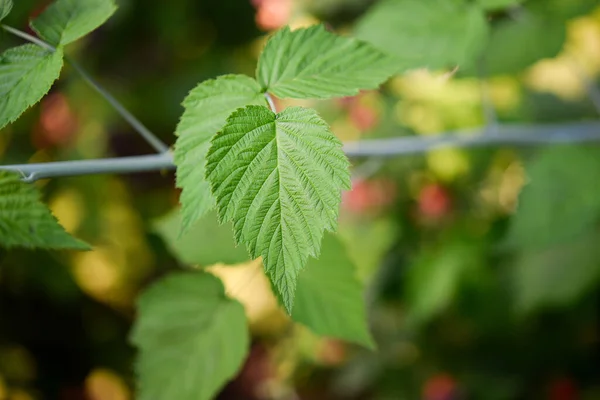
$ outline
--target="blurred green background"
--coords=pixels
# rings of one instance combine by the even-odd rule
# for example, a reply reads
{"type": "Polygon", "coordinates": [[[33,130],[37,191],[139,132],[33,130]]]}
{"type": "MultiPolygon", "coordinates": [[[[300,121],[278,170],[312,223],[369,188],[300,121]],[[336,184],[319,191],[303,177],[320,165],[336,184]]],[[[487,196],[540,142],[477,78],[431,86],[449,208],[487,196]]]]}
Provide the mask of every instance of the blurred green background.
{"type": "MultiPolygon", "coordinates": [[[[339,231],[365,285],[371,326],[380,350],[373,352],[332,339],[320,338],[290,321],[278,308],[258,265],[240,249],[234,249],[229,227],[219,227],[213,214],[203,219],[191,233],[178,239],[178,196],[173,173],[65,178],[39,182],[50,207],[68,231],[95,245],[91,253],[4,250],[0,254],[0,399],[119,400],[134,399],[133,350],[127,342],[137,294],[158,276],[183,267],[206,267],[224,280],[228,293],[245,304],[254,338],[250,356],[241,373],[218,398],[242,400],[409,399],[441,400],[476,399],[600,399],[600,147],[590,144],[528,148],[448,149],[384,159],[354,159],[354,189],[344,194],[339,231]]],[[[600,77],[600,10],[597,0],[525,0],[521,6],[495,9],[487,14],[492,33],[485,45],[487,64],[454,70],[443,63],[434,72],[418,68],[388,82],[380,91],[365,92],[355,98],[320,102],[277,101],[279,107],[298,104],[317,108],[342,140],[440,134],[444,131],[482,126],[492,106],[500,123],[540,124],[597,120],[600,111],[591,99],[600,77]]],[[[287,24],[297,27],[322,22],[342,33],[354,32],[401,56],[438,50],[413,44],[382,19],[395,14],[368,0],[178,0],[165,2],[119,0],[119,11],[105,26],[67,49],[110,91],[167,143],[172,144],[184,96],[200,81],[227,73],[252,73],[267,33],[287,24]]],[[[68,67],[45,100],[0,134],[1,164],[137,155],[152,150],[68,67]]],[[[48,2],[35,0],[19,0],[6,23],[23,30],[48,2]]],[[[430,26],[433,34],[452,30],[452,15],[430,26]]],[[[3,49],[21,42],[3,32],[0,43],[3,49]]],[[[415,26],[420,27],[420,15],[407,14],[415,26]]]]}

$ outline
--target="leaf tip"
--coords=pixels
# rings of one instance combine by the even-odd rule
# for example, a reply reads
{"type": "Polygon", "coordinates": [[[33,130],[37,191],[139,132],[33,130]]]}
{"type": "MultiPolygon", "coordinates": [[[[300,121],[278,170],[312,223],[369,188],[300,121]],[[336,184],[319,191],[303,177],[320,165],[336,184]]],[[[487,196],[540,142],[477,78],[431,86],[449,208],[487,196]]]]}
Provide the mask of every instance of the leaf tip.
{"type": "Polygon", "coordinates": [[[93,246],[90,244],[82,240],[74,238],[74,245],[73,249],[75,250],[84,251],[91,251],[93,250],[93,246]]]}
{"type": "Polygon", "coordinates": [[[0,0],[0,21],[2,21],[5,17],[9,15],[13,7],[13,3],[12,0],[0,0]]]}
{"type": "Polygon", "coordinates": [[[367,349],[373,352],[377,352],[379,350],[377,344],[372,336],[370,332],[366,332],[364,337],[357,341],[357,344],[361,345],[367,349]]]}

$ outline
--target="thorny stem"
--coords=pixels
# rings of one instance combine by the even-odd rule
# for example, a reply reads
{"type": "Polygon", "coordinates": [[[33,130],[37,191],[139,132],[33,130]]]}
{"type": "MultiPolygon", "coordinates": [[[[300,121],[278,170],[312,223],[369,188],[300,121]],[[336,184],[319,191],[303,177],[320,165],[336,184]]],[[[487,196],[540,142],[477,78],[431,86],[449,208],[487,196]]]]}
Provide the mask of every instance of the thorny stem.
{"type": "MultiPolygon", "coordinates": [[[[169,151],[169,147],[159,139],[133,115],[117,100],[94,80],[80,65],[66,56],[65,59],[84,80],[87,84],[103,97],[144,139],[159,153],[165,153],[169,151]]],[[[10,33],[16,36],[39,46],[47,50],[54,52],[56,48],[45,42],[27,33],[2,24],[1,28],[10,33]]]]}
{"type": "MultiPolygon", "coordinates": [[[[576,123],[545,125],[499,125],[494,135],[485,135],[486,127],[465,131],[456,131],[444,133],[437,136],[412,136],[352,142],[344,143],[344,151],[350,158],[377,157],[391,157],[399,155],[418,154],[437,149],[450,147],[459,148],[469,148],[501,145],[510,146],[539,146],[550,144],[582,143],[600,141],[600,122],[582,122],[576,123]]],[[[25,182],[31,182],[44,178],[113,173],[119,174],[174,169],[171,153],[165,153],[156,155],[77,161],[55,162],[35,164],[0,166],[0,170],[14,171],[22,174],[25,182]]]]}

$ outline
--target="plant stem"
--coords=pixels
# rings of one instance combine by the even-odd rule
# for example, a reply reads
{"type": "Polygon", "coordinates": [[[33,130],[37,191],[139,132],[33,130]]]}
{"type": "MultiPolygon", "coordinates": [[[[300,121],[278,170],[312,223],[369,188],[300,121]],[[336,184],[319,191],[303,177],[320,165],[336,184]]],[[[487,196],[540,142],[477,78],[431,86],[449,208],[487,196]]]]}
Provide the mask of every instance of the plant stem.
{"type": "MultiPolygon", "coordinates": [[[[158,152],[164,153],[169,151],[169,147],[159,139],[133,115],[117,100],[94,80],[80,65],[66,56],[65,59],[84,80],[87,84],[104,98],[133,128],[136,131],[158,152]]],[[[6,25],[1,24],[1,28],[10,33],[18,37],[28,41],[52,52],[56,51],[56,48],[38,38],[6,25]]]]}
{"type": "Polygon", "coordinates": [[[272,112],[277,113],[277,110],[273,99],[269,93],[265,93],[264,95],[270,108],[272,112]]]}
{"type": "Polygon", "coordinates": [[[1,26],[5,31],[25,40],[37,45],[47,50],[52,52],[56,51],[56,48],[38,38],[16,29],[6,25],[2,24],[1,26]]]}
{"type": "Polygon", "coordinates": [[[485,77],[480,77],[480,84],[481,102],[483,110],[483,114],[487,129],[486,130],[486,134],[495,134],[497,127],[499,123],[497,114],[490,94],[489,83],[485,77]]]}
{"type": "MultiPolygon", "coordinates": [[[[437,149],[450,147],[459,148],[470,148],[502,145],[509,146],[540,146],[550,144],[564,144],[594,142],[600,142],[600,122],[582,122],[576,123],[545,125],[498,125],[495,135],[485,135],[486,128],[443,133],[437,136],[412,136],[352,142],[344,143],[344,152],[351,158],[374,157],[390,157],[411,154],[418,154],[437,149]]],[[[171,152],[155,155],[91,160],[0,166],[0,170],[14,171],[22,174],[24,182],[31,182],[45,178],[113,173],[117,174],[165,170],[174,168],[171,152]]]]}
{"type": "Polygon", "coordinates": [[[479,82],[481,102],[483,113],[483,115],[486,126],[485,135],[495,135],[499,122],[493,101],[491,97],[490,89],[488,79],[487,69],[483,57],[479,63],[479,82]]]}

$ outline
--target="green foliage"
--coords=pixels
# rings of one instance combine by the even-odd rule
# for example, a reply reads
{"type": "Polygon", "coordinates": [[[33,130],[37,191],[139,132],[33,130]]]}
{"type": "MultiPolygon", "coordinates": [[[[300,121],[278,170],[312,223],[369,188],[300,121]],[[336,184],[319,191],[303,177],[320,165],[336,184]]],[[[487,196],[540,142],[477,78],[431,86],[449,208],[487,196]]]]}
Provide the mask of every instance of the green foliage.
{"type": "Polygon", "coordinates": [[[359,22],[356,28],[356,36],[370,42],[382,50],[400,57],[410,63],[406,66],[414,68],[425,67],[436,69],[458,66],[462,68],[467,68],[473,65],[486,44],[488,33],[488,27],[483,10],[476,4],[458,0],[387,0],[375,5],[359,22]]]}
{"type": "Polygon", "coordinates": [[[536,156],[527,167],[529,183],[521,192],[517,211],[513,218],[507,237],[508,244],[525,248],[541,248],[573,239],[594,226],[600,217],[600,200],[596,188],[596,175],[591,171],[600,171],[600,150],[596,147],[572,146],[562,146],[545,149],[536,156]]]}
{"type": "Polygon", "coordinates": [[[140,350],[136,366],[139,380],[139,398],[143,400],[173,399],[184,400],[211,400],[221,387],[238,372],[247,353],[249,345],[249,335],[243,308],[238,302],[226,297],[222,283],[215,277],[207,273],[195,272],[173,274],[153,285],[142,294],[138,303],[138,316],[130,340],[140,350]]]}
{"type": "Polygon", "coordinates": [[[532,250],[521,255],[512,267],[512,274],[517,310],[522,313],[528,313],[543,307],[560,306],[568,305],[579,298],[589,290],[597,285],[600,280],[600,235],[594,232],[590,234],[586,233],[573,238],[568,242],[538,250],[532,250]]]}
{"type": "Polygon", "coordinates": [[[478,274],[482,265],[480,256],[476,245],[458,240],[452,240],[437,249],[428,249],[422,252],[416,260],[408,274],[406,285],[408,310],[407,323],[415,327],[428,322],[450,306],[455,299],[461,284],[468,278],[478,274]]]}
{"type": "Polygon", "coordinates": [[[357,275],[362,282],[374,273],[379,268],[381,260],[392,245],[398,233],[398,227],[388,218],[369,219],[365,220],[347,218],[341,220],[338,229],[338,234],[344,245],[350,259],[357,269],[357,275]]]}
{"type": "MultiPolygon", "coordinates": [[[[313,337],[289,345],[273,322],[270,296],[245,299],[247,280],[231,286],[234,294],[241,288],[255,328],[269,330],[269,347],[303,358],[285,365],[301,365],[300,377],[327,372],[326,382],[300,390],[302,397],[331,397],[320,390],[332,382],[338,396],[366,393],[375,398],[416,398],[439,385],[459,387],[463,397],[525,398],[548,395],[535,392],[536,381],[551,389],[556,371],[572,376],[579,388],[598,370],[581,367],[594,343],[597,290],[600,284],[599,203],[594,179],[600,166],[597,148],[559,148],[541,151],[527,167],[529,178],[515,216],[508,215],[521,182],[520,153],[485,149],[401,157],[381,166],[378,159],[357,166],[358,177],[386,174],[348,194],[348,213],[339,228],[348,249],[324,231],[336,229],[341,190],[349,187],[347,161],[329,128],[314,111],[294,107],[278,114],[265,108],[265,93],[303,99],[351,95],[379,85],[395,72],[412,67],[448,68],[458,65],[461,72],[479,71],[480,61],[487,60],[487,74],[516,74],[542,58],[557,55],[564,43],[566,21],[598,6],[598,0],[384,0],[375,4],[356,30],[369,42],[336,36],[321,26],[275,33],[260,56],[256,79],[232,74],[199,84],[184,100],[185,111],[178,126],[175,159],[183,211],[167,215],[153,226],[172,254],[186,264],[235,263],[262,256],[272,286],[293,319],[316,332],[373,347],[363,300],[363,282],[370,282],[371,327],[377,335],[380,354],[357,351],[347,358],[349,369],[333,367],[344,350],[336,343],[319,341],[316,355],[313,337]],[[573,308],[538,316],[527,313],[568,304],[573,308]],[[507,247],[495,246],[505,232],[506,220],[510,220],[507,247]],[[527,316],[527,325],[517,323],[512,305],[527,316]],[[308,356],[329,367],[312,369],[308,356]],[[560,365],[564,353],[576,370],[560,365]]],[[[76,179],[52,183],[58,210],[73,207],[70,224],[103,243],[98,253],[74,258],[12,250],[1,258],[0,299],[0,315],[5,318],[25,286],[34,282],[34,305],[45,307],[45,295],[83,306],[90,338],[91,358],[126,371],[130,354],[118,348],[121,366],[97,342],[126,331],[109,325],[104,317],[114,307],[89,307],[96,300],[127,309],[131,293],[165,268],[164,248],[155,237],[140,237],[139,216],[155,215],[173,200],[172,188],[146,190],[136,185],[146,177],[135,177],[134,195],[107,190],[124,184],[96,185],[104,179],[76,179]]],[[[211,399],[239,368],[250,341],[241,305],[225,296],[222,284],[208,273],[177,273],[152,286],[139,301],[139,318],[130,340],[139,348],[140,399],[211,399]]],[[[138,71],[125,62],[110,67],[135,79],[127,88],[128,97],[155,127],[172,125],[175,108],[170,100],[193,77],[214,75],[222,68],[243,70],[254,61],[254,51],[223,51],[223,32],[211,19],[211,13],[223,13],[228,33],[239,35],[229,3],[184,0],[154,11],[143,2],[130,1],[118,34],[106,36],[93,50],[104,69],[109,59],[143,58],[138,71]],[[177,71],[177,79],[156,79],[155,71],[177,71]],[[131,24],[141,14],[150,30],[131,24]],[[200,10],[202,25],[191,13],[200,10]]],[[[439,78],[423,73],[414,81],[399,79],[390,90],[349,101],[325,103],[321,111],[332,114],[347,139],[372,132],[377,136],[460,129],[482,120],[479,81],[462,79],[460,74],[439,78]]],[[[31,24],[42,37],[60,49],[54,54],[27,46],[30,64],[21,47],[3,54],[0,66],[0,120],[4,126],[43,96],[60,72],[63,46],[94,29],[115,10],[112,1],[59,0],[31,24]]],[[[90,118],[87,92],[69,79],[43,108],[33,127],[17,124],[0,142],[7,163],[27,160],[33,147],[55,146],[77,124],[83,135],[64,151],[44,150],[37,154],[61,159],[69,154],[104,156],[105,146],[94,146],[111,135],[95,112],[90,118]],[[53,108],[54,99],[87,103],[83,109],[53,108]],[[73,122],[61,134],[46,128],[50,120],[73,122]]],[[[7,247],[86,247],[66,234],[40,202],[35,188],[19,181],[19,176],[1,173],[0,178],[0,245],[7,247]]],[[[540,119],[593,118],[590,105],[560,99],[574,94],[569,80],[545,86],[557,95],[541,94],[514,75],[490,82],[490,96],[496,104],[499,122],[539,114],[540,119]]],[[[585,67],[593,67],[596,54],[590,49],[597,24],[592,16],[576,27],[573,43],[585,67]]],[[[273,358],[253,351],[240,382],[271,383],[273,358]]],[[[361,0],[316,1],[334,24],[344,23],[368,2],[361,0]]],[[[10,334],[31,352],[40,347],[28,339],[38,320],[63,321],[31,307],[25,331],[10,334]]],[[[52,376],[52,387],[64,383],[46,371],[55,364],[44,360],[35,363],[39,376],[52,376]]],[[[15,3],[14,20],[30,14],[21,1],[15,3]]],[[[225,271],[228,283],[249,275],[225,271]]],[[[243,398],[241,394],[233,384],[224,397],[243,398]]],[[[46,398],[61,397],[37,387],[31,390],[46,398]]],[[[13,4],[0,0],[0,20],[13,4]]],[[[7,384],[30,381],[5,374],[7,384]]],[[[13,365],[12,359],[0,349],[0,360],[13,365]]],[[[81,342],[63,339],[69,349],[81,342]]],[[[88,353],[81,362],[89,369],[88,353]]],[[[121,142],[113,148],[121,155],[121,142]]]]}
{"type": "Polygon", "coordinates": [[[305,269],[300,272],[292,317],[296,321],[302,323],[318,334],[343,339],[363,345],[374,349],[375,345],[368,329],[363,291],[363,287],[356,277],[356,271],[354,266],[347,256],[345,248],[336,237],[330,234],[326,234],[323,243],[322,255],[317,259],[311,259],[305,269]]]}
{"type": "Polygon", "coordinates": [[[182,232],[186,231],[208,211],[214,206],[214,201],[210,191],[210,186],[205,179],[205,170],[206,154],[210,144],[210,140],[224,125],[229,115],[238,108],[253,104],[265,104],[266,100],[260,91],[260,87],[256,81],[244,75],[226,75],[213,80],[203,82],[190,92],[183,104],[185,111],[177,127],[176,133],[178,137],[175,148],[175,163],[177,167],[177,186],[183,189],[180,201],[182,205],[182,232]]]}
{"type": "Polygon", "coordinates": [[[241,247],[235,246],[232,236],[232,228],[230,224],[222,225],[218,223],[216,212],[211,212],[204,216],[185,233],[181,234],[181,210],[175,210],[154,223],[154,229],[163,239],[173,254],[184,264],[206,266],[218,263],[233,264],[248,261],[249,257],[245,249],[241,247]]]}
{"type": "Polygon", "coordinates": [[[571,146],[549,148],[539,153],[527,167],[529,184],[522,190],[517,211],[512,219],[506,242],[512,248],[523,249],[512,269],[517,308],[519,312],[528,313],[542,307],[570,304],[598,282],[600,275],[598,236],[596,228],[600,215],[600,199],[597,194],[595,172],[600,170],[600,150],[596,147],[571,146]]]}
{"type": "Polygon", "coordinates": [[[477,0],[481,7],[485,8],[483,9],[494,10],[501,9],[517,5],[523,1],[524,0],[477,0]]]}
{"type": "Polygon", "coordinates": [[[403,63],[380,52],[370,45],[351,38],[345,38],[329,33],[321,24],[309,28],[292,31],[287,27],[277,32],[268,42],[259,59],[257,70],[257,78],[263,89],[281,98],[317,98],[321,99],[355,95],[361,90],[374,89],[404,67],[403,63]]]}
{"type": "Polygon", "coordinates": [[[63,63],[63,54],[60,49],[54,52],[50,52],[37,46],[29,44],[7,50],[0,55],[0,129],[14,121],[26,110],[41,99],[49,90],[53,83],[59,76],[63,63]]]}
{"type": "Polygon", "coordinates": [[[36,189],[29,184],[21,182],[18,175],[12,172],[0,171],[0,246],[6,248],[18,247],[33,248],[68,249],[88,250],[89,246],[66,233],[48,209],[39,199],[39,195],[36,189]]]}
{"type": "Polygon", "coordinates": [[[564,22],[569,19],[581,16],[589,13],[598,7],[598,0],[571,0],[567,1],[561,0],[529,0],[526,4],[529,9],[534,12],[543,16],[556,19],[564,22]]]}
{"type": "Polygon", "coordinates": [[[1,21],[11,12],[13,5],[12,0],[0,0],[0,21],[1,21]]]}
{"type": "Polygon", "coordinates": [[[413,62],[408,67],[427,67],[433,69],[457,66],[468,73],[475,71],[480,58],[484,57],[486,67],[485,72],[492,75],[517,73],[541,59],[556,56],[561,50],[566,38],[566,20],[590,12],[597,6],[597,1],[591,0],[561,1],[532,0],[525,2],[518,0],[480,0],[473,2],[462,0],[435,0],[431,3],[418,0],[386,0],[376,5],[360,20],[356,29],[358,37],[372,43],[382,50],[413,62]],[[501,19],[493,24],[491,31],[485,18],[484,10],[495,11],[520,4],[524,3],[518,13],[501,19]]]}
{"type": "Polygon", "coordinates": [[[55,46],[63,46],[73,42],[93,31],[103,24],[116,10],[116,6],[113,0],[58,0],[47,8],[44,12],[31,22],[30,26],[38,35],[49,43],[55,46]]]}
{"type": "Polygon", "coordinates": [[[505,19],[496,24],[493,28],[490,40],[484,55],[486,63],[486,73],[493,75],[518,73],[541,59],[554,57],[558,55],[564,45],[567,33],[566,20],[591,12],[598,5],[596,0],[575,0],[566,2],[561,0],[530,0],[524,4],[523,8],[516,18],[505,19]]]}
{"type": "Polygon", "coordinates": [[[221,221],[233,221],[236,241],[245,245],[254,259],[262,255],[265,269],[286,309],[291,313],[293,307],[297,276],[310,256],[318,257],[320,249],[320,244],[324,230],[335,230],[342,190],[350,188],[349,164],[341,148],[341,142],[330,132],[326,123],[312,110],[297,107],[289,108],[278,114],[260,106],[249,106],[233,113],[229,118],[222,132],[213,139],[207,158],[207,176],[211,183],[221,221]]]}
{"type": "Polygon", "coordinates": [[[566,27],[563,21],[559,20],[546,18],[539,14],[525,13],[519,19],[502,21],[494,27],[488,44],[486,48],[485,58],[486,72],[491,75],[517,73],[541,59],[556,56],[561,50],[566,37],[566,27]]]}

